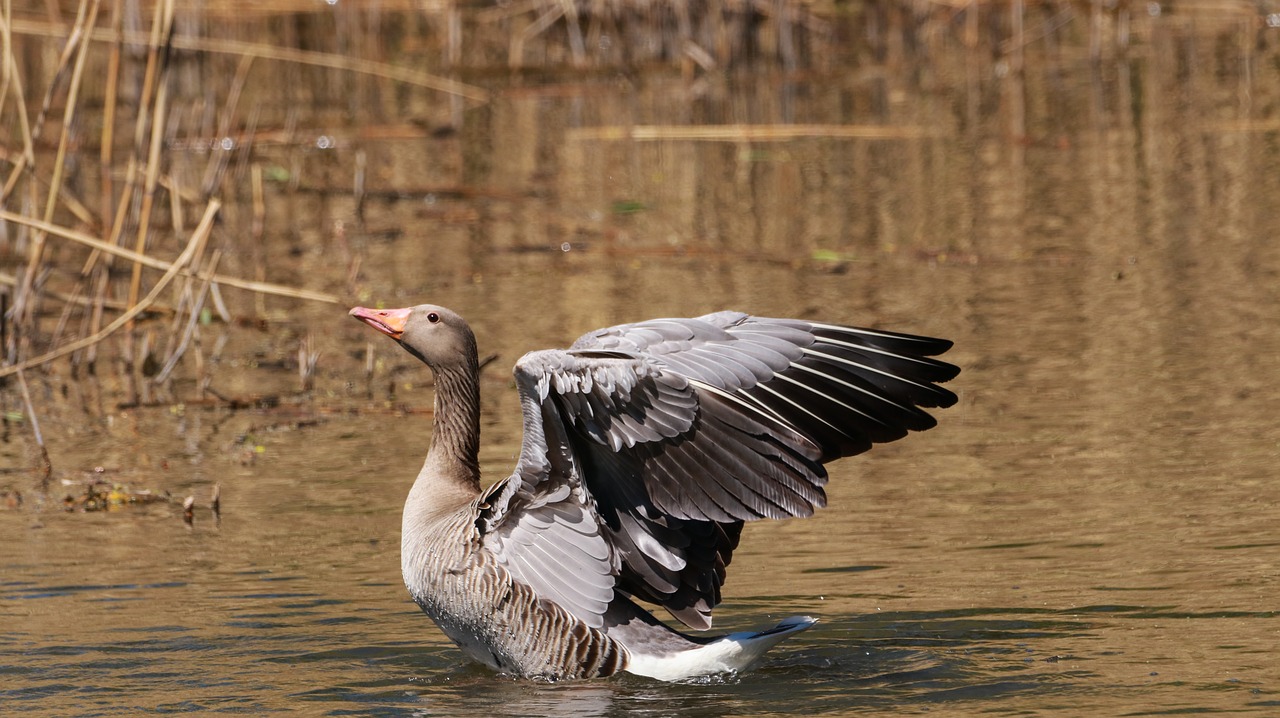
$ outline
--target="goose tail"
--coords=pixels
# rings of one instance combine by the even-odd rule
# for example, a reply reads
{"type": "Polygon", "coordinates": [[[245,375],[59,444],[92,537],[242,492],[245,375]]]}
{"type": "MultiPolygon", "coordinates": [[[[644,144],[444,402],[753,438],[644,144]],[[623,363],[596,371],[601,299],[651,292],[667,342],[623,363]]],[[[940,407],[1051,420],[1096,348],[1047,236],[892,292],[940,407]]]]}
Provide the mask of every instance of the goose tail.
{"type": "Polygon", "coordinates": [[[739,672],[747,669],[767,651],[786,638],[809,628],[819,621],[811,616],[795,616],[782,621],[772,628],[756,632],[739,632],[726,635],[695,646],[686,646],[677,651],[647,652],[632,650],[626,671],[666,681],[681,680],[719,673],[739,672]]]}

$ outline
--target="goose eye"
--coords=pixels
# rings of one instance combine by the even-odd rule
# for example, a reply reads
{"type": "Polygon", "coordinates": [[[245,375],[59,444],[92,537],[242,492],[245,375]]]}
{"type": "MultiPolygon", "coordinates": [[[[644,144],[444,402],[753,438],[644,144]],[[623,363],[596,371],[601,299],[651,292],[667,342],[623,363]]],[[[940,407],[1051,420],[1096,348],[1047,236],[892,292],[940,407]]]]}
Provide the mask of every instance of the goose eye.
{"type": "Polygon", "coordinates": [[[439,314],[432,312],[427,315],[427,320],[431,323],[438,323],[440,319],[439,314]]]}

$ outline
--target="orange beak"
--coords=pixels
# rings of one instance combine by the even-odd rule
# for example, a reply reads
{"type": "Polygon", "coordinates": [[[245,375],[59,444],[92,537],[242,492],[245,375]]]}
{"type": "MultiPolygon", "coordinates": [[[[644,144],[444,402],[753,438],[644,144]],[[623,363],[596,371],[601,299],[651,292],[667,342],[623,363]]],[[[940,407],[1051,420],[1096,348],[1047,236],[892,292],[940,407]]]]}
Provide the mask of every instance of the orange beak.
{"type": "Polygon", "coordinates": [[[410,308],[378,310],[361,307],[353,307],[348,314],[367,324],[376,330],[398,341],[404,332],[407,320],[411,312],[410,308]]]}

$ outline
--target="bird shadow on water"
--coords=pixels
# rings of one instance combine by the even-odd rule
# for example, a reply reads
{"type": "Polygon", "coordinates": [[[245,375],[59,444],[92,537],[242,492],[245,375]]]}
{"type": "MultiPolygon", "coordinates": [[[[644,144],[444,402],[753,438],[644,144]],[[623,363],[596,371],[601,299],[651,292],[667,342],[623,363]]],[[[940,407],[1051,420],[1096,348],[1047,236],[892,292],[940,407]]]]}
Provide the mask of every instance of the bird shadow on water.
{"type": "Polygon", "coordinates": [[[362,704],[361,713],[378,712],[380,706],[399,714],[425,715],[560,716],[606,717],[640,715],[696,716],[878,712],[915,713],[944,708],[1000,712],[1002,702],[1057,702],[1088,680],[1090,673],[1068,666],[1050,647],[1055,641],[1089,634],[1090,625],[1054,611],[973,609],[935,612],[879,612],[866,616],[826,617],[817,627],[775,648],[751,671],[670,684],[628,674],[608,679],[552,684],[512,679],[472,664],[451,647],[398,645],[364,649],[359,657],[380,665],[380,676],[364,685],[337,685],[298,696],[307,700],[362,704]]]}

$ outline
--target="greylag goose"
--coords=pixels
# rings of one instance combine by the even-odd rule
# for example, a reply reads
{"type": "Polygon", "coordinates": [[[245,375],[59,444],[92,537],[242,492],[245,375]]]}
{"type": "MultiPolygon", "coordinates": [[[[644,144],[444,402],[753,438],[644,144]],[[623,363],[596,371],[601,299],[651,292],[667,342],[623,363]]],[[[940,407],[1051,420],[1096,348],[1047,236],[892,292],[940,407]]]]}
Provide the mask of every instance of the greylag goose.
{"type": "Polygon", "coordinates": [[[479,482],[479,367],[474,333],[459,314],[437,305],[397,309],[352,308],[349,314],[393,339],[432,370],[436,380],[433,442],[405,503],[402,527],[402,573],[411,597],[469,657],[514,676],[551,680],[593,678],[625,671],[668,681],[744,669],[775,643],[816,623],[809,617],[789,618],[771,629],[706,638],[671,629],[635,601],[660,605],[689,629],[708,629],[744,521],[808,516],[825,504],[825,463],[936,425],[922,407],[950,407],[957,396],[936,384],[954,378],[959,368],[931,358],[952,346],[945,340],[793,319],[773,319],[726,311],[695,318],[658,319],[597,330],[578,339],[568,350],[533,351],[519,359],[513,372],[522,407],[524,436],[515,471],[484,490],[479,482]]]}

